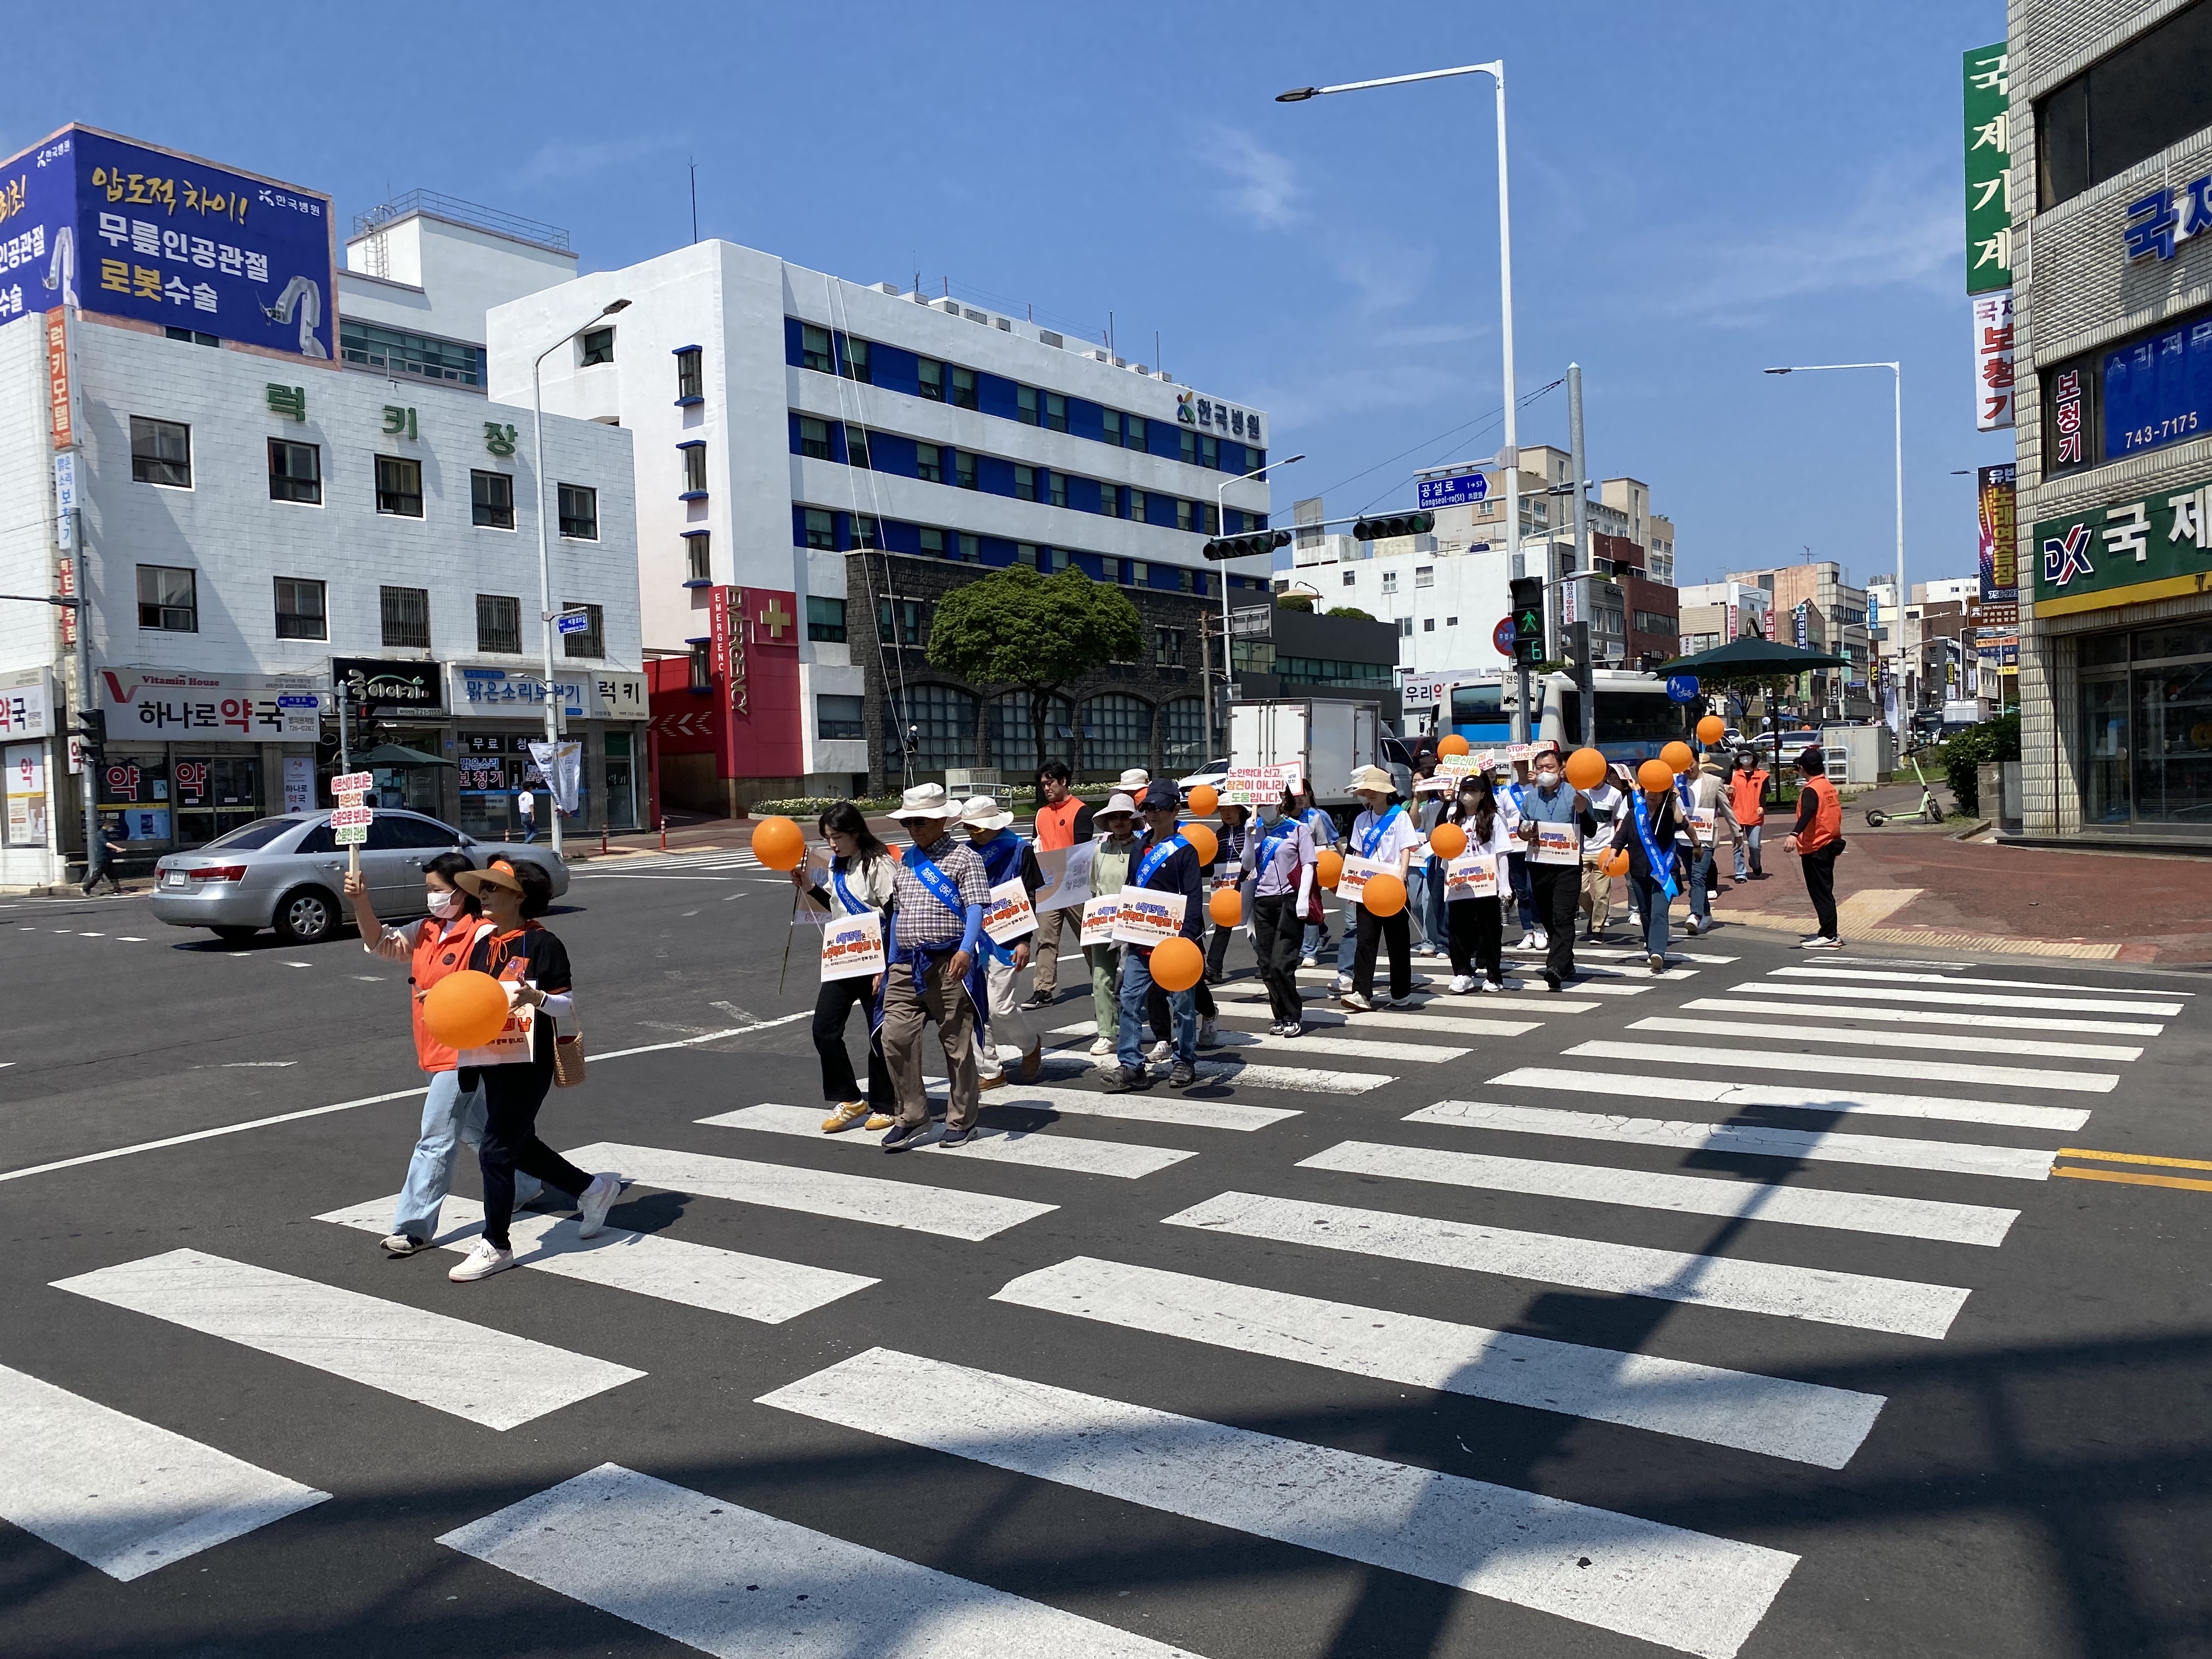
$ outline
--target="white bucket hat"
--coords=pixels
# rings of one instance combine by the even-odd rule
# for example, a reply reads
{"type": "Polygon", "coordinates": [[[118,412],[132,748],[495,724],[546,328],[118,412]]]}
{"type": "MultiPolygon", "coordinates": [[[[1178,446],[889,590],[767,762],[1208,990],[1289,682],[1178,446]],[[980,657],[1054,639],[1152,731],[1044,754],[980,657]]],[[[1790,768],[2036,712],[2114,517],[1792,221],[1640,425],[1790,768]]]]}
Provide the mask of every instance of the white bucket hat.
{"type": "Polygon", "coordinates": [[[1127,793],[1116,793],[1111,796],[1107,803],[1097,810],[1094,816],[1100,817],[1119,814],[1134,817],[1137,811],[1136,803],[1127,793]]]}
{"type": "Polygon", "coordinates": [[[896,819],[926,818],[949,820],[961,817],[963,805],[949,799],[942,786],[935,783],[926,783],[904,790],[901,807],[892,815],[896,819]]]}
{"type": "Polygon", "coordinates": [[[1375,792],[1388,794],[1395,792],[1395,785],[1389,773],[1378,766],[1370,765],[1360,769],[1353,774],[1349,787],[1354,793],[1375,792]]]}
{"type": "Polygon", "coordinates": [[[993,797],[977,796],[968,799],[961,805],[960,815],[963,824],[970,828],[994,831],[1006,828],[1014,821],[1012,811],[1002,808],[993,797]]]}
{"type": "Polygon", "coordinates": [[[1149,785],[1151,779],[1149,772],[1142,768],[1132,768],[1124,770],[1119,778],[1117,787],[1133,797],[1140,793],[1149,785]]]}

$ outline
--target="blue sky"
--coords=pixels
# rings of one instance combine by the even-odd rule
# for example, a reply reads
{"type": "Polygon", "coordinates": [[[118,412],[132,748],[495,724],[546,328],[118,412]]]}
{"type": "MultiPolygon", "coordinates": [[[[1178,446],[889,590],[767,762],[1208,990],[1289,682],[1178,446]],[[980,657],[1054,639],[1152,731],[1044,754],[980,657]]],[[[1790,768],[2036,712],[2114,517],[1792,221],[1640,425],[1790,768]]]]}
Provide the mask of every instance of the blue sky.
{"type": "MultiPolygon", "coordinates": [[[[1503,57],[1509,65],[1519,384],[1524,394],[1583,362],[1591,474],[1640,476],[1676,525],[1682,581],[1814,554],[1864,580],[1893,562],[1890,391],[1887,374],[1764,378],[1765,364],[1899,358],[1905,362],[1908,576],[1967,574],[1976,546],[1970,466],[2011,459],[2010,435],[1975,433],[1962,258],[1960,53],[2002,36],[2001,1],[1498,5],[883,3],[834,6],[386,6],[357,9],[86,5],[30,32],[0,73],[0,154],[77,119],[332,192],[343,224],[390,192],[425,187],[566,226],[587,269],[625,264],[690,238],[686,162],[697,161],[700,229],[861,281],[921,279],[1093,336],[1113,321],[1122,355],[1274,415],[1273,454],[1309,453],[1278,483],[1277,505],[1321,489],[1332,514],[1411,501],[1413,466],[1495,450],[1500,398],[1493,108],[1484,77],[1277,106],[1277,90],[1503,57]]],[[[1564,390],[1523,413],[1522,443],[1566,441],[1564,390]]]]}

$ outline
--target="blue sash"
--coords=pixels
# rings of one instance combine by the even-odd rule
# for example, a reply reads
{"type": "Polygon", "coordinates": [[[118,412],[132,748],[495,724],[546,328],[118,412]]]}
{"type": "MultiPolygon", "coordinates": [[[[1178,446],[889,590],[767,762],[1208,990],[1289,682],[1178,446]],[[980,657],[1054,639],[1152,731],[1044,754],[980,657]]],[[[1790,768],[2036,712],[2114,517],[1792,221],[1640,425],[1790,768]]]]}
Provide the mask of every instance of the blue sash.
{"type": "Polygon", "coordinates": [[[1262,832],[1255,862],[1255,873],[1264,873],[1270,865],[1278,849],[1278,844],[1283,838],[1294,835],[1299,827],[1298,820],[1282,818],[1262,832]]]}
{"type": "Polygon", "coordinates": [[[1663,859],[1653,836],[1644,793],[1639,790],[1633,793],[1632,799],[1638,836],[1646,854],[1649,869],[1669,901],[1677,896],[1678,887],[1674,873],[1672,848],[1668,848],[1663,859]]]}
{"type": "Polygon", "coordinates": [[[1402,804],[1394,804],[1370,827],[1362,838],[1360,857],[1371,859],[1375,850],[1392,821],[1403,811],[1402,804]]]}
{"type": "Polygon", "coordinates": [[[1148,885],[1150,879],[1178,848],[1188,848],[1190,843],[1179,833],[1170,840],[1146,853],[1139,861],[1134,879],[1130,884],[1141,888],[1148,885]]]}
{"type": "Polygon", "coordinates": [[[850,915],[861,914],[872,908],[854,896],[848,886],[842,871],[833,867],[831,874],[834,889],[850,915]]]}
{"type": "Polygon", "coordinates": [[[969,843],[982,859],[989,884],[995,887],[1008,880],[1018,867],[1025,844],[1020,836],[1002,833],[988,842],[969,843]]]}

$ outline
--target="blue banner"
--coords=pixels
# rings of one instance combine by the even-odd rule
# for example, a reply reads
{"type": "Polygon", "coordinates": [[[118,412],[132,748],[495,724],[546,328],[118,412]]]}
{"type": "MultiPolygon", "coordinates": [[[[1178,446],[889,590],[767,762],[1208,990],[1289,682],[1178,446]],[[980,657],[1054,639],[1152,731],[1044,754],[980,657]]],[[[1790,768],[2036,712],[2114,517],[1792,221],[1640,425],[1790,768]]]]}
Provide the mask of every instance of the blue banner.
{"type": "Polygon", "coordinates": [[[0,325],[62,305],[200,332],[288,355],[328,360],[335,355],[335,239],[331,198],[81,126],[71,126],[0,165],[0,325]]]}

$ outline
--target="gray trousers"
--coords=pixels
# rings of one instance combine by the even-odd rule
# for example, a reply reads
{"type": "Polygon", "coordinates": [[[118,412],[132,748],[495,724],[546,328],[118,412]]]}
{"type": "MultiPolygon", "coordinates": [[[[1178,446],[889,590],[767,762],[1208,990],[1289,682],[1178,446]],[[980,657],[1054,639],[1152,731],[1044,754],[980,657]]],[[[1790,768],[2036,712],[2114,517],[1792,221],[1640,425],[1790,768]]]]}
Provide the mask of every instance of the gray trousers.
{"type": "Polygon", "coordinates": [[[950,977],[950,956],[931,957],[923,969],[924,991],[917,995],[911,965],[896,961],[888,965],[881,1046],[894,1083],[901,1122],[917,1127],[926,1124],[928,1114],[921,1062],[921,1041],[925,1023],[935,1021],[946,1061],[949,1080],[948,1129],[972,1128],[979,1109],[978,1077],[975,1046],[975,1012],[963,983],[950,977]]]}

